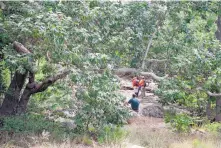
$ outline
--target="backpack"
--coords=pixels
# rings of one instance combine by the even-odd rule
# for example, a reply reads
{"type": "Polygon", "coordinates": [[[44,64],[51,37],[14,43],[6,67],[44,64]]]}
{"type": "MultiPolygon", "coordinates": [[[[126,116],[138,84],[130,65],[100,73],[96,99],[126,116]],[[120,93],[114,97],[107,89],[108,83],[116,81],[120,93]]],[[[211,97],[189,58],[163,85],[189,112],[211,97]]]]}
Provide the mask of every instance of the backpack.
{"type": "Polygon", "coordinates": [[[134,86],[138,86],[139,85],[139,81],[135,80],[132,81],[133,85],[134,86]]]}
{"type": "Polygon", "coordinates": [[[137,80],[135,84],[137,85],[135,86],[139,86],[139,81],[137,80]]]}

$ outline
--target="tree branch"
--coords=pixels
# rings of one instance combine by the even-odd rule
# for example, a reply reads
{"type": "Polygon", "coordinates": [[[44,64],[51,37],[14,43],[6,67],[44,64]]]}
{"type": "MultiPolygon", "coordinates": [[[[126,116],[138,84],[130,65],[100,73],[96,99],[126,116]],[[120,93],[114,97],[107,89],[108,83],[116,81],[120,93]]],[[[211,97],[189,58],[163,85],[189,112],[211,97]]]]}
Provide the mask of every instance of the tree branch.
{"type": "Polygon", "coordinates": [[[168,60],[166,59],[160,59],[162,60],[158,59],[148,59],[145,61],[149,62],[153,62],[157,63],[162,62],[166,62],[168,60]]]}
{"type": "Polygon", "coordinates": [[[140,72],[141,75],[146,76],[152,77],[154,80],[159,81],[160,81],[168,77],[168,75],[163,76],[165,77],[160,77],[154,74],[155,73],[147,72],[140,72]]]}
{"type": "Polygon", "coordinates": [[[39,84],[36,84],[36,86],[32,91],[32,93],[35,93],[45,91],[47,88],[58,80],[63,78],[69,74],[70,72],[70,70],[66,70],[62,72],[61,73],[54,76],[52,76],[46,79],[39,84]]]}
{"type": "Polygon", "coordinates": [[[18,53],[25,53],[23,54],[32,53],[20,43],[16,41],[14,41],[13,44],[13,46],[18,53]]]}
{"type": "Polygon", "coordinates": [[[141,68],[144,69],[145,64],[145,60],[149,51],[150,47],[152,43],[153,38],[155,35],[157,31],[157,28],[152,35],[148,43],[148,45],[146,50],[144,56],[141,68]]]}
{"type": "Polygon", "coordinates": [[[141,72],[138,70],[134,68],[118,68],[120,69],[116,69],[114,72],[115,74],[120,75],[124,75],[139,74],[144,76],[148,76],[153,78],[154,80],[159,81],[160,81],[168,77],[168,75],[164,76],[165,77],[160,77],[154,74],[155,73],[147,72],[141,72]]]}
{"type": "Polygon", "coordinates": [[[207,91],[207,94],[212,97],[220,97],[221,95],[221,93],[213,93],[209,91],[207,91]]]}
{"type": "Polygon", "coordinates": [[[50,63],[51,61],[51,59],[50,56],[51,58],[50,53],[48,50],[46,54],[46,58],[50,63]]]}

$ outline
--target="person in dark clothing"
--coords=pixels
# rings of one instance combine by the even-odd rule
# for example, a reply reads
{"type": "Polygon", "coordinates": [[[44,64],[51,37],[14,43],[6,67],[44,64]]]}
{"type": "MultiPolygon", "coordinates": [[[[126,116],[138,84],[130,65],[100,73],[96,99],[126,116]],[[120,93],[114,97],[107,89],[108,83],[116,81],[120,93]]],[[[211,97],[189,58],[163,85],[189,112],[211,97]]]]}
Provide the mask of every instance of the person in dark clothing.
{"type": "Polygon", "coordinates": [[[131,99],[127,102],[125,103],[130,104],[131,104],[132,111],[133,110],[137,112],[139,111],[139,105],[140,103],[136,97],[136,96],[137,95],[133,94],[131,99]]]}

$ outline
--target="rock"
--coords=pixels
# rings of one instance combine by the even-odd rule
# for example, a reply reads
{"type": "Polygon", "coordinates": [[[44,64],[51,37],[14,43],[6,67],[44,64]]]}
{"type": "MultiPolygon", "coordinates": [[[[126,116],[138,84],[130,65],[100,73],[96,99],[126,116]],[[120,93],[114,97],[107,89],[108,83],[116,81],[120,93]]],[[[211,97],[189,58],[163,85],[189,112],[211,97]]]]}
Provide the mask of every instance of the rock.
{"type": "Polygon", "coordinates": [[[131,117],[138,117],[139,115],[140,114],[134,111],[131,111],[130,113],[131,117]]]}
{"type": "Polygon", "coordinates": [[[66,127],[70,129],[75,129],[76,127],[76,125],[73,120],[59,117],[60,118],[55,119],[56,122],[60,122],[62,125],[62,126],[66,127]]]}
{"type": "Polygon", "coordinates": [[[127,85],[128,86],[123,85],[122,87],[121,85],[121,90],[133,90],[135,89],[131,86],[129,86],[127,85]]]}
{"type": "Polygon", "coordinates": [[[66,116],[70,118],[75,117],[75,112],[72,110],[64,110],[63,112],[66,116]]]}
{"type": "Polygon", "coordinates": [[[122,143],[123,147],[128,148],[144,148],[144,147],[132,144],[133,143],[128,143],[124,142],[122,143]]]}
{"type": "Polygon", "coordinates": [[[142,115],[145,116],[154,117],[159,118],[163,118],[163,110],[162,106],[157,104],[149,103],[149,105],[143,107],[141,111],[142,115]]]}
{"type": "Polygon", "coordinates": [[[154,94],[150,93],[146,93],[146,96],[144,97],[140,100],[142,104],[143,103],[158,103],[159,99],[156,95],[155,97],[154,94]]]}
{"type": "Polygon", "coordinates": [[[48,140],[50,136],[50,132],[49,132],[45,130],[43,130],[42,134],[42,138],[45,139],[47,139],[48,140]]]}
{"type": "Polygon", "coordinates": [[[174,113],[175,114],[179,114],[184,113],[190,115],[191,113],[187,110],[183,108],[180,108],[177,106],[172,105],[174,106],[164,106],[163,108],[164,112],[174,113]]]}
{"type": "Polygon", "coordinates": [[[205,130],[201,129],[191,129],[190,133],[192,134],[190,135],[197,135],[202,137],[206,137],[207,136],[207,132],[205,130]]]}

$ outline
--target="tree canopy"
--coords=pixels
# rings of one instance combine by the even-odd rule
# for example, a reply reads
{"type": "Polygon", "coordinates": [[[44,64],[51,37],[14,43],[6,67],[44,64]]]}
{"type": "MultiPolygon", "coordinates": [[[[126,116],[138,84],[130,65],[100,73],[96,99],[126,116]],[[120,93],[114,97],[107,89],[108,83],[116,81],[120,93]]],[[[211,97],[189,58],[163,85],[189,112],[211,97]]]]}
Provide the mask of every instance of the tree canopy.
{"type": "Polygon", "coordinates": [[[61,108],[71,108],[76,110],[76,122],[80,130],[89,130],[89,126],[99,129],[99,127],[110,123],[123,125],[124,119],[128,116],[127,109],[121,105],[124,99],[118,92],[119,88],[119,82],[114,72],[116,69],[124,67],[133,68],[145,75],[151,76],[159,81],[159,88],[156,92],[161,98],[161,102],[165,104],[175,103],[187,107],[198,115],[205,116],[212,105],[216,104],[216,120],[221,121],[220,79],[221,75],[220,65],[221,55],[220,45],[221,37],[220,2],[216,1],[212,2],[208,1],[193,2],[179,1],[174,2],[160,1],[145,2],[147,1],[131,2],[109,1],[17,1],[1,1],[0,6],[0,65],[1,69],[0,82],[2,104],[0,115],[12,115],[21,114],[32,108],[33,104],[39,108],[49,108],[53,110],[61,108]],[[167,75],[167,77],[157,77],[167,75]]]}

